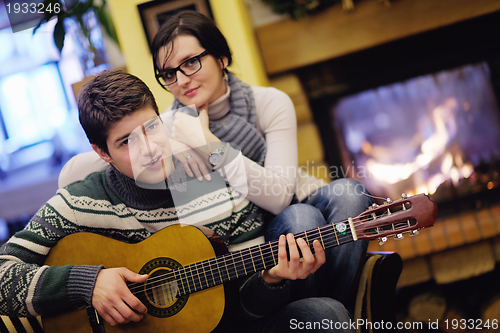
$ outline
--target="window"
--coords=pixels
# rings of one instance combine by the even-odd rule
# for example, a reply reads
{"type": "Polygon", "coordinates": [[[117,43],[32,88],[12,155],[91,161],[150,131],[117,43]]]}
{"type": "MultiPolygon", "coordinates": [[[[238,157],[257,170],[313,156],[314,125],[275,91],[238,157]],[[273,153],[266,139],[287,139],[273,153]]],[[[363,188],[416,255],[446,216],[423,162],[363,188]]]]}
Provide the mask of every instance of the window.
{"type": "Polygon", "coordinates": [[[32,28],[12,34],[11,28],[0,30],[0,61],[2,65],[0,69],[0,172],[9,172],[35,162],[43,160],[55,155],[70,155],[91,149],[78,122],[76,104],[71,85],[82,80],[84,76],[73,40],[69,38],[65,38],[65,46],[61,55],[54,45],[52,37],[55,19],[42,26],[34,35],[32,28]]]}

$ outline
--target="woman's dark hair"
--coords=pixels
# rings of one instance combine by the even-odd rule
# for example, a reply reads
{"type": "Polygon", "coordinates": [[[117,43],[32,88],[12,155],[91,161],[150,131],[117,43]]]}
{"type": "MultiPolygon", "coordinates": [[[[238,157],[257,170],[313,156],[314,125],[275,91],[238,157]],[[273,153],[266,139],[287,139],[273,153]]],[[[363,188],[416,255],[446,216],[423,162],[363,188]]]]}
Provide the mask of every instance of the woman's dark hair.
{"type": "Polygon", "coordinates": [[[152,107],[158,116],[159,114],[158,107],[152,93],[146,84],[139,78],[131,74],[121,71],[104,71],[83,86],[78,96],[79,121],[87,136],[90,143],[95,145],[109,155],[109,151],[107,145],[108,132],[112,125],[126,116],[131,114],[144,107],[152,107]]]}
{"type": "MultiPolygon", "coordinates": [[[[156,34],[152,42],[151,49],[153,57],[153,64],[156,75],[163,69],[163,65],[169,58],[170,54],[166,55],[165,59],[159,59],[158,56],[160,49],[165,46],[173,43],[176,38],[181,35],[187,35],[195,37],[203,48],[211,55],[217,59],[227,58],[228,62],[228,67],[232,62],[232,58],[230,49],[225,38],[212,20],[200,13],[195,11],[181,11],[167,20],[160,28],[156,34]]],[[[161,84],[157,77],[158,84],[161,84]]]]}

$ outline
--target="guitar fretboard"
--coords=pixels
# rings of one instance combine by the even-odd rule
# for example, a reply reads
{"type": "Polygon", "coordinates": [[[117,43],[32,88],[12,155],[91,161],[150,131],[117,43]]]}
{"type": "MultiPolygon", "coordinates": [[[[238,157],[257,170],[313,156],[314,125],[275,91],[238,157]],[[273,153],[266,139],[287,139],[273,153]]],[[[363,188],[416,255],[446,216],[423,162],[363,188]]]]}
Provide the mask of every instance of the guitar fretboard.
{"type": "MultiPolygon", "coordinates": [[[[194,293],[262,270],[270,269],[278,264],[278,241],[273,241],[262,244],[214,258],[189,265],[173,270],[174,277],[177,282],[178,292],[178,296],[194,293]]],[[[312,251],[314,251],[312,244],[314,240],[318,240],[324,249],[341,245],[356,240],[352,233],[350,224],[344,222],[340,222],[336,224],[329,224],[323,227],[315,229],[295,235],[296,238],[303,238],[308,244],[312,251]]]]}

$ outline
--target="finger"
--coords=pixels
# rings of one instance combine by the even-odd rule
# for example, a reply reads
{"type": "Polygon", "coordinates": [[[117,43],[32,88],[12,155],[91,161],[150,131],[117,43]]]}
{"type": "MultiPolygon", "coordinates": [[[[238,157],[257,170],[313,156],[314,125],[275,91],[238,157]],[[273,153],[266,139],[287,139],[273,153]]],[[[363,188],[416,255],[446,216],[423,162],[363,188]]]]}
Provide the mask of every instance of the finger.
{"type": "Polygon", "coordinates": [[[181,154],[181,155],[184,160],[182,163],[189,177],[195,177],[199,180],[201,181],[202,179],[201,174],[198,169],[197,166],[198,164],[194,156],[197,156],[193,153],[190,154],[186,156],[185,156],[181,154]]]}
{"type": "Polygon", "coordinates": [[[131,310],[139,315],[141,317],[138,319],[142,318],[142,314],[148,313],[147,312],[147,307],[136,297],[132,294],[130,294],[125,297],[124,296],[124,301],[131,310]]]}
{"type": "Polygon", "coordinates": [[[131,282],[135,282],[137,283],[144,282],[147,280],[148,276],[147,274],[140,275],[128,269],[124,268],[121,272],[121,275],[124,280],[131,282]]]}
{"type": "Polygon", "coordinates": [[[318,269],[314,266],[316,265],[316,261],[315,257],[312,252],[310,247],[304,239],[300,238],[296,240],[302,254],[301,263],[297,274],[299,279],[304,279],[318,269]]]}
{"type": "Polygon", "coordinates": [[[191,169],[194,173],[194,176],[200,181],[204,180],[203,179],[203,175],[199,166],[201,162],[202,166],[204,163],[199,159],[198,155],[197,155],[193,153],[195,155],[190,155],[190,158],[186,161],[188,162],[191,169]]]}
{"type": "Polygon", "coordinates": [[[297,269],[300,262],[300,257],[296,242],[293,234],[289,233],[288,235],[287,233],[287,239],[288,247],[290,258],[290,264],[294,267],[290,267],[293,269],[297,269]]]}
{"type": "Polygon", "coordinates": [[[203,128],[204,127],[208,127],[209,122],[208,111],[207,113],[207,108],[203,108],[205,109],[201,109],[199,113],[199,120],[203,128]]]}
{"type": "Polygon", "coordinates": [[[287,258],[286,242],[286,238],[284,235],[280,235],[279,239],[278,248],[278,265],[287,265],[288,257],[287,258]]]}
{"type": "Polygon", "coordinates": [[[198,109],[199,113],[200,112],[204,110],[207,111],[208,109],[208,103],[204,103],[206,104],[201,105],[198,109]]]}
{"type": "Polygon", "coordinates": [[[110,304],[112,305],[107,306],[102,310],[98,311],[98,312],[104,320],[110,324],[110,325],[115,326],[118,324],[123,323],[125,320],[118,310],[116,309],[114,305],[110,304]]]}
{"type": "Polygon", "coordinates": [[[204,176],[206,180],[211,180],[211,176],[209,171],[205,163],[199,155],[193,152],[193,154],[189,160],[188,158],[188,162],[191,169],[194,173],[197,179],[201,181],[202,181],[204,176]]]}
{"type": "MultiPolygon", "coordinates": [[[[120,311],[124,317],[129,318],[134,318],[132,320],[137,321],[141,319],[143,314],[147,312],[147,308],[128,288],[123,291],[120,296],[121,298],[118,304],[117,308],[121,309],[120,311]],[[123,305],[126,305],[127,309],[123,308],[123,305]],[[136,313],[139,316],[135,316],[136,313]],[[127,310],[132,310],[130,311],[127,310]]],[[[140,283],[145,281],[139,281],[140,283]]]]}
{"type": "Polygon", "coordinates": [[[305,241],[304,239],[300,238],[299,237],[296,241],[302,255],[302,257],[300,261],[302,265],[303,269],[309,270],[314,264],[315,260],[315,258],[309,246],[305,241]]]}
{"type": "MultiPolygon", "coordinates": [[[[136,311],[140,313],[145,313],[147,310],[146,306],[129,290],[131,289],[126,288],[120,293],[119,297],[121,297],[119,304],[119,306],[123,305],[123,304],[127,305],[127,308],[131,308],[136,311]]],[[[125,280],[130,282],[141,283],[145,282],[149,278],[148,274],[143,274],[141,275],[133,272],[127,269],[125,269],[122,276],[125,280]]]]}
{"type": "MultiPolygon", "coordinates": [[[[188,163],[186,159],[182,160],[179,158],[178,158],[181,163],[183,166],[186,173],[189,177],[193,177],[194,176],[193,172],[192,172],[189,164],[188,163]]],[[[181,154],[180,156],[182,156],[181,154]]]]}
{"type": "Polygon", "coordinates": [[[116,312],[120,315],[115,315],[114,319],[119,323],[122,324],[127,323],[131,321],[137,322],[141,320],[144,316],[142,314],[135,311],[126,303],[122,301],[118,306],[117,305],[116,312]]]}
{"type": "Polygon", "coordinates": [[[206,164],[202,161],[198,163],[198,167],[200,168],[200,171],[208,181],[211,180],[210,170],[208,169],[206,164]]]}
{"type": "Polygon", "coordinates": [[[318,240],[313,241],[313,246],[314,248],[316,261],[311,273],[314,273],[320,266],[326,262],[326,258],[323,246],[321,244],[318,240]]]}
{"type": "Polygon", "coordinates": [[[118,323],[110,314],[101,312],[98,311],[100,316],[109,324],[112,326],[114,326],[118,325],[118,323]]]}

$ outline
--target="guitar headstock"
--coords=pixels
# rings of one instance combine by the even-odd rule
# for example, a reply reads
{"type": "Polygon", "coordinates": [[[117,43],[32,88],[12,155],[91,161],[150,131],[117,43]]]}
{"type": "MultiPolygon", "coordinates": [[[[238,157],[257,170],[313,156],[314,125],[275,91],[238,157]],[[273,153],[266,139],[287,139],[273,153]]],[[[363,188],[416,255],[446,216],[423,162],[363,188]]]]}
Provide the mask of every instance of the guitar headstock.
{"type": "Polygon", "coordinates": [[[398,239],[402,238],[404,233],[408,233],[412,236],[418,234],[418,230],[424,228],[433,226],[437,212],[437,206],[433,200],[426,194],[420,194],[410,197],[403,195],[401,199],[394,201],[389,200],[381,205],[374,205],[368,210],[360,214],[354,220],[355,228],[358,239],[378,239],[382,245],[387,239],[387,236],[393,235],[398,239]]]}

